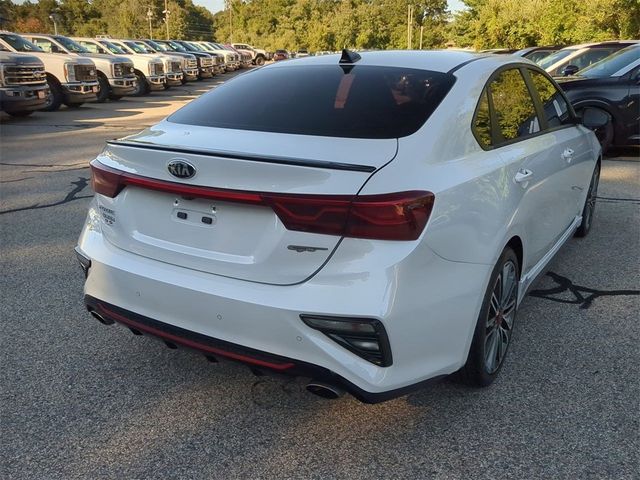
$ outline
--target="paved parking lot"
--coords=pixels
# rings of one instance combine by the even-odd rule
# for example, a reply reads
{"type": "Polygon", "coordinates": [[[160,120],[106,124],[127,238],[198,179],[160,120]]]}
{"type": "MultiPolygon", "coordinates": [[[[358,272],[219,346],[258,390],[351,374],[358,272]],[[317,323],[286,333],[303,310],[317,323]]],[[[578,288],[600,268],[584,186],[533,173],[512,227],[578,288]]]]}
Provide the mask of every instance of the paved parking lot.
{"type": "Polygon", "coordinates": [[[430,478],[441,479],[498,478],[637,479],[640,468],[640,316],[640,163],[636,149],[604,162],[594,229],[587,239],[572,239],[553,262],[548,273],[522,305],[510,354],[500,379],[490,388],[475,391],[449,381],[381,405],[364,405],[349,397],[329,402],[306,394],[300,381],[253,376],[246,367],[230,363],[210,364],[203,357],[184,350],[170,350],[151,338],[135,336],[122,327],[104,327],[90,317],[82,306],[82,276],[73,252],[91,194],[87,164],[100,150],[105,140],[136,132],[232,75],[140,98],[51,113],[38,113],[24,120],[0,116],[0,343],[0,477],[33,479],[78,478],[430,478]]]}

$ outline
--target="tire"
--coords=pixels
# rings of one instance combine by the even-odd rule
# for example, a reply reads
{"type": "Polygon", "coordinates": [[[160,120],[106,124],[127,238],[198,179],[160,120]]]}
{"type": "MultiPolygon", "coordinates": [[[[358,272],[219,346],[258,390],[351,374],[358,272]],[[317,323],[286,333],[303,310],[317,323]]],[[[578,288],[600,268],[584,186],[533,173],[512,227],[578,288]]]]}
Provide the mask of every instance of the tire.
{"type": "Polygon", "coordinates": [[[256,57],[255,61],[255,65],[257,66],[261,66],[265,64],[265,57],[261,55],[260,55],[256,57]]]}
{"type": "Polygon", "coordinates": [[[599,161],[594,170],[585,201],[582,213],[582,222],[575,232],[575,236],[581,238],[587,236],[591,228],[593,221],[593,217],[595,210],[600,174],[600,164],[599,161]]]}
{"type": "Polygon", "coordinates": [[[145,76],[140,72],[136,70],[134,73],[136,77],[137,82],[137,86],[135,90],[132,95],[135,96],[142,96],[147,94],[150,90],[148,83],[145,76]]]}
{"type": "Polygon", "coordinates": [[[106,102],[109,98],[111,89],[108,80],[102,74],[98,74],[98,82],[100,87],[99,91],[97,95],[97,103],[102,103],[106,102]]]}
{"type": "Polygon", "coordinates": [[[29,110],[25,111],[19,111],[5,112],[11,116],[16,117],[26,117],[32,114],[33,112],[32,110],[29,110]]]}
{"type": "Polygon", "coordinates": [[[47,76],[46,80],[50,91],[50,94],[48,100],[43,109],[45,111],[55,111],[59,109],[63,102],[64,98],[62,88],[56,79],[52,77],[47,76]]]}
{"type": "Polygon", "coordinates": [[[459,376],[463,383],[476,387],[485,387],[491,384],[499,374],[507,354],[511,339],[516,317],[517,303],[520,273],[518,260],[515,252],[508,246],[502,253],[492,273],[481,308],[467,360],[464,366],[459,372],[459,376]]]}

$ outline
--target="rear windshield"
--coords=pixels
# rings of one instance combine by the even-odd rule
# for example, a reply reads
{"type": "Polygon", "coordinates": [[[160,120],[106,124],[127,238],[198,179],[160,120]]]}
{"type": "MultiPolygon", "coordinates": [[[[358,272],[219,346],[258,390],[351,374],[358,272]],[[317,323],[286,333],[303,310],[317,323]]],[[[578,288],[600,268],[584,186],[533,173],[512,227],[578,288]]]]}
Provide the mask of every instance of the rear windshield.
{"type": "Polygon", "coordinates": [[[454,75],[438,72],[394,67],[358,66],[344,69],[338,65],[305,65],[300,67],[263,68],[235,78],[195,100],[169,117],[169,121],[183,124],[235,129],[323,136],[359,138],[395,138],[410,135],[419,129],[438,106],[455,81],[454,75]]]}

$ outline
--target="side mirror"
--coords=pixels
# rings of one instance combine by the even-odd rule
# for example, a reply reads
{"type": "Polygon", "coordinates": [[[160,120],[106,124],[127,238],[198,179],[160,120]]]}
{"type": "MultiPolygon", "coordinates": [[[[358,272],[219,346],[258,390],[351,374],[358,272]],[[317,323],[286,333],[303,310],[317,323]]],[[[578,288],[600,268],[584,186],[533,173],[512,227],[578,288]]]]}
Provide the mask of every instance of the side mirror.
{"type": "Polygon", "coordinates": [[[569,76],[573,75],[579,71],[580,69],[578,66],[574,65],[567,65],[561,72],[563,76],[569,76]]]}
{"type": "Polygon", "coordinates": [[[604,111],[598,108],[592,108],[588,107],[583,110],[581,119],[581,123],[586,127],[592,130],[598,129],[604,127],[608,124],[610,120],[610,116],[604,111]]]}

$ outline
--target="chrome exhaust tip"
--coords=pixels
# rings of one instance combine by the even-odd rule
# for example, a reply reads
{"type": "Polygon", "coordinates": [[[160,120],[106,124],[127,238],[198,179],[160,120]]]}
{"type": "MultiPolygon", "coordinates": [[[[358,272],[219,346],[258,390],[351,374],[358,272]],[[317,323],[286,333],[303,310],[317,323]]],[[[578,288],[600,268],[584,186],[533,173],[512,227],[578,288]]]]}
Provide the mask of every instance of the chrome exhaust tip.
{"type": "Polygon", "coordinates": [[[106,318],[101,315],[96,311],[94,310],[90,310],[90,314],[97,320],[101,323],[105,325],[111,325],[115,323],[114,321],[106,318]]]}
{"type": "Polygon", "coordinates": [[[307,384],[306,389],[309,392],[320,397],[327,399],[337,399],[343,396],[345,392],[340,388],[326,383],[320,382],[312,381],[307,384]]]}

